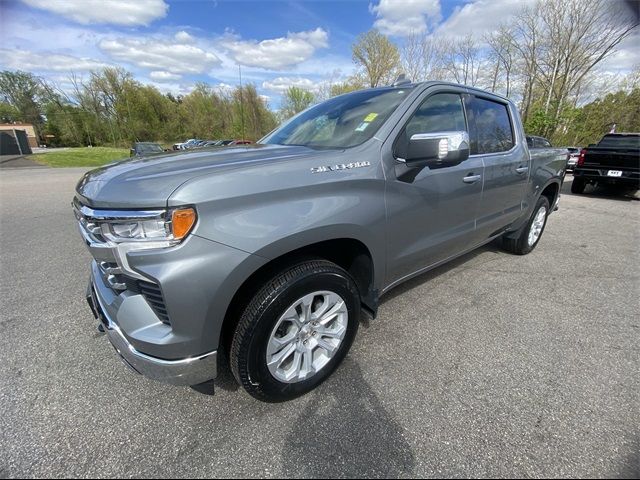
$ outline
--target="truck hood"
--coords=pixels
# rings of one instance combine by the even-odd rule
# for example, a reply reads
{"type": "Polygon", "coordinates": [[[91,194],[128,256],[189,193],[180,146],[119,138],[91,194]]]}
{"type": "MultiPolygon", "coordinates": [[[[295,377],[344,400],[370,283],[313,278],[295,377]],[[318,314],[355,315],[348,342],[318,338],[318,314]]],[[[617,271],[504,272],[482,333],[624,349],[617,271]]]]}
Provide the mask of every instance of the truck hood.
{"type": "Polygon", "coordinates": [[[318,152],[309,148],[300,146],[261,145],[221,148],[184,153],[183,152],[144,158],[139,158],[113,163],[89,172],[80,180],[76,188],[76,193],[81,202],[93,208],[157,208],[166,206],[168,198],[179,186],[196,177],[238,168],[252,168],[264,163],[270,163],[298,160],[302,157],[315,156],[318,152]]]}

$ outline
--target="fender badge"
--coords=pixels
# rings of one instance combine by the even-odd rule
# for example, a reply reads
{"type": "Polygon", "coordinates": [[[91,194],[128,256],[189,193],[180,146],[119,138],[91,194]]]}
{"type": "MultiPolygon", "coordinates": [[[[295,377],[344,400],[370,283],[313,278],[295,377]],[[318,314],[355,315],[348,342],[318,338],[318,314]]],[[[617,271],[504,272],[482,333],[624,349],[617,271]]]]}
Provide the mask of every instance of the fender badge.
{"type": "Polygon", "coordinates": [[[312,173],[321,173],[337,171],[353,169],[354,168],[361,168],[371,166],[370,162],[367,161],[363,162],[357,162],[345,164],[341,164],[330,166],[325,166],[313,167],[310,169],[312,173]]]}

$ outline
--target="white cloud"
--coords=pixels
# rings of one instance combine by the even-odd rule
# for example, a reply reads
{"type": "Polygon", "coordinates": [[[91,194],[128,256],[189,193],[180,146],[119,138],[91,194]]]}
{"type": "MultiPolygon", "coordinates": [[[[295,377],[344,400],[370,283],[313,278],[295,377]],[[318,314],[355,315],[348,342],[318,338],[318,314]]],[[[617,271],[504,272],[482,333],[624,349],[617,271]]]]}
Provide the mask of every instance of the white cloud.
{"type": "Polygon", "coordinates": [[[636,30],[618,45],[616,51],[600,63],[597,67],[599,71],[615,73],[626,73],[636,68],[640,67],[640,52],[637,47],[640,43],[640,31],[636,30]]]}
{"type": "Polygon", "coordinates": [[[193,43],[195,42],[195,38],[185,31],[181,31],[177,33],[176,33],[174,37],[175,41],[179,43],[186,44],[193,43]]]}
{"type": "Polygon", "coordinates": [[[470,34],[478,40],[482,40],[482,36],[497,29],[500,24],[508,22],[510,18],[517,14],[524,6],[534,4],[536,0],[475,0],[455,8],[452,14],[442,23],[438,27],[435,33],[440,36],[447,37],[463,37],[470,34]]]}
{"type": "Polygon", "coordinates": [[[199,74],[219,65],[221,60],[213,53],[204,50],[198,46],[176,43],[174,39],[160,38],[149,38],[145,39],[133,38],[118,38],[114,39],[104,39],[99,44],[100,49],[106,54],[117,61],[129,63],[142,68],[161,70],[175,74],[199,74]]]}
{"type": "Polygon", "coordinates": [[[88,58],[82,58],[70,55],[44,52],[35,52],[19,49],[0,49],[0,64],[5,68],[17,70],[34,71],[52,71],[56,72],[85,71],[94,70],[106,67],[107,63],[102,62],[88,58]]]}
{"type": "Polygon", "coordinates": [[[170,6],[162,0],[45,0],[23,0],[27,5],[58,14],[82,24],[92,24],[96,23],[121,25],[125,26],[148,25],[154,20],[165,17],[170,6]]]}
{"type": "Polygon", "coordinates": [[[165,71],[152,71],[149,75],[150,79],[160,82],[167,82],[179,80],[181,77],[181,75],[172,73],[165,71]]]}
{"type": "Polygon", "coordinates": [[[266,90],[272,91],[281,94],[287,91],[291,87],[296,87],[313,92],[318,91],[320,84],[307,78],[297,77],[277,77],[277,78],[263,82],[262,87],[266,90]]]}
{"type": "Polygon", "coordinates": [[[295,65],[305,61],[311,57],[317,49],[328,47],[328,33],[320,27],[316,29],[304,32],[293,33],[289,32],[286,37],[264,40],[260,42],[253,40],[242,40],[238,37],[233,35],[227,35],[220,43],[222,47],[229,51],[234,60],[243,65],[275,70],[295,65]]]}
{"type": "Polygon", "coordinates": [[[374,23],[374,27],[384,34],[394,36],[407,36],[413,33],[421,33],[426,31],[430,26],[435,24],[441,20],[441,9],[439,0],[380,0],[377,5],[370,4],[369,8],[371,13],[376,15],[377,19],[374,23]]]}

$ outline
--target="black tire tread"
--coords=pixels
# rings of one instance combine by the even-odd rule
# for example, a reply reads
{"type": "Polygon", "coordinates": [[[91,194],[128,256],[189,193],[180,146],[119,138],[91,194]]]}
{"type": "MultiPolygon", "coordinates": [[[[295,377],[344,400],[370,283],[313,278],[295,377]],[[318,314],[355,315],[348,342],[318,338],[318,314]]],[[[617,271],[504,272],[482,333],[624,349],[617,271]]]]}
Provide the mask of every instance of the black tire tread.
{"type": "Polygon", "coordinates": [[[536,213],[542,205],[546,203],[547,211],[547,218],[551,212],[548,199],[542,195],[536,203],[536,204],[530,217],[522,228],[518,231],[517,235],[505,236],[502,237],[502,248],[510,253],[518,255],[525,255],[531,252],[536,247],[542,236],[546,227],[546,222],[540,237],[533,247],[529,247],[527,241],[530,227],[536,213]]]}
{"type": "Polygon", "coordinates": [[[259,400],[269,402],[274,401],[263,390],[260,384],[251,383],[247,361],[248,356],[243,354],[249,343],[257,324],[255,320],[291,281],[300,278],[329,270],[339,273],[351,279],[350,274],[334,263],[320,259],[314,259],[295,264],[277,274],[253,295],[252,299],[242,313],[233,336],[230,353],[230,364],[233,375],[238,383],[251,395],[259,400]]]}

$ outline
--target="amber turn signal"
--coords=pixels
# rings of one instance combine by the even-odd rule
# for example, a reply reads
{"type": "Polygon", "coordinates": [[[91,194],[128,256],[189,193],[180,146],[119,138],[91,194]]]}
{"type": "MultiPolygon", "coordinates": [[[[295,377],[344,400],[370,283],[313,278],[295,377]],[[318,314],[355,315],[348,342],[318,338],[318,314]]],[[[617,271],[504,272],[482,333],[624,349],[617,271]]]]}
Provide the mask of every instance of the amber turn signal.
{"type": "Polygon", "coordinates": [[[184,208],[180,209],[177,209],[172,212],[172,230],[174,239],[182,239],[190,232],[196,221],[196,211],[192,208],[184,208]]]}

